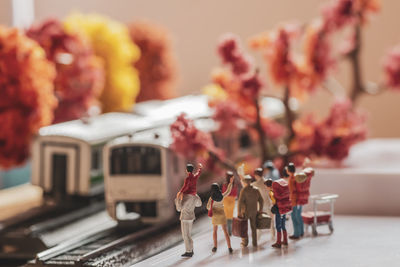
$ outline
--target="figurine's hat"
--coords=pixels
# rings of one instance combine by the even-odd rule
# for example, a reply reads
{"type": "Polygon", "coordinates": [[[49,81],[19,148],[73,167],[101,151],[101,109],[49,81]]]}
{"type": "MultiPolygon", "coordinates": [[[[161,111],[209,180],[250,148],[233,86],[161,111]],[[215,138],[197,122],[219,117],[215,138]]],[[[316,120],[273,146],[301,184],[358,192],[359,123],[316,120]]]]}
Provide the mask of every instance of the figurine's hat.
{"type": "Polygon", "coordinates": [[[250,175],[245,175],[244,178],[244,180],[251,180],[252,178],[252,176],[250,175]]]}

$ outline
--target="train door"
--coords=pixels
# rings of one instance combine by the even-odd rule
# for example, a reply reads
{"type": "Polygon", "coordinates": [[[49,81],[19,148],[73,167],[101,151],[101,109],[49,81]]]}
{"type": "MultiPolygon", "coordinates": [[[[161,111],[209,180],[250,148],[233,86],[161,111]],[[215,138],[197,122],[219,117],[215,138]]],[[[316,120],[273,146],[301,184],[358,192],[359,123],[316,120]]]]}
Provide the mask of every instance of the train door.
{"type": "Polygon", "coordinates": [[[45,192],[57,200],[61,200],[68,194],[78,193],[79,182],[77,160],[77,147],[59,146],[44,146],[44,184],[45,192]]]}
{"type": "Polygon", "coordinates": [[[67,166],[67,162],[68,158],[67,158],[66,154],[58,153],[54,153],[52,156],[52,173],[53,191],[53,195],[55,199],[62,199],[65,197],[66,193],[66,188],[67,170],[68,172],[67,166]]]}

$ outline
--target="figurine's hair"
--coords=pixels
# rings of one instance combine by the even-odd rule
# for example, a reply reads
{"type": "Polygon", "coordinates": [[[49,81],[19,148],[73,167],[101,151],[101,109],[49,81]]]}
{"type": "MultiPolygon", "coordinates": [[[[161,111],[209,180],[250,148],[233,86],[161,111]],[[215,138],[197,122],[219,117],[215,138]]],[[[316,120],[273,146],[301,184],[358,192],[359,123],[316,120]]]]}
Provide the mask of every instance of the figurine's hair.
{"type": "Polygon", "coordinates": [[[271,187],[273,182],[271,179],[269,179],[264,182],[264,183],[267,187],[271,187]]]}
{"type": "Polygon", "coordinates": [[[260,176],[261,177],[263,173],[263,169],[261,168],[257,168],[256,170],[255,168],[254,174],[260,176]]]}
{"type": "Polygon", "coordinates": [[[288,176],[289,178],[289,175],[286,169],[287,168],[285,168],[282,173],[283,177],[287,178],[288,176]]]}
{"type": "Polygon", "coordinates": [[[192,173],[194,169],[194,166],[191,164],[187,164],[186,167],[187,172],[188,172],[192,173]]]}
{"type": "Polygon", "coordinates": [[[290,173],[295,173],[296,169],[294,163],[293,164],[292,162],[288,164],[287,169],[290,173]]]}

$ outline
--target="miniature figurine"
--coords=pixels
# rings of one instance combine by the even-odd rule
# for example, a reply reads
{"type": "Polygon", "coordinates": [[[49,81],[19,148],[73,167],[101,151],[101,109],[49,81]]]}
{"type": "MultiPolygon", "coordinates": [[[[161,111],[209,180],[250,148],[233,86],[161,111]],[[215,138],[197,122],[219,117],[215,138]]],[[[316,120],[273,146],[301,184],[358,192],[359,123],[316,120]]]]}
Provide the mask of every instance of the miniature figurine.
{"type": "Polygon", "coordinates": [[[286,171],[289,175],[288,184],[289,182],[290,199],[292,207],[292,211],[291,216],[293,225],[294,233],[288,238],[293,239],[299,239],[300,237],[301,230],[299,229],[302,225],[300,221],[302,221],[301,217],[301,213],[302,207],[298,205],[297,204],[297,196],[296,183],[297,185],[295,178],[296,172],[295,174],[296,169],[294,163],[290,162],[285,168],[286,171]]]}
{"type": "MultiPolygon", "coordinates": [[[[269,216],[273,217],[273,215],[271,211],[271,201],[269,195],[269,189],[265,186],[264,181],[265,183],[263,176],[263,169],[261,168],[257,168],[254,172],[254,176],[256,181],[252,183],[252,187],[253,186],[258,189],[263,199],[263,209],[262,211],[267,213],[269,216]]],[[[273,239],[275,235],[274,226],[272,222],[271,227],[271,238],[273,239]]],[[[257,228],[257,239],[260,239],[261,230],[257,228]]]]}
{"type": "Polygon", "coordinates": [[[181,213],[180,215],[182,236],[184,241],[185,245],[186,252],[180,256],[185,257],[192,257],[194,253],[193,248],[193,241],[191,237],[192,224],[195,219],[195,212],[194,214],[195,207],[201,207],[202,203],[200,198],[197,194],[196,184],[201,172],[202,166],[203,165],[199,164],[198,171],[195,175],[193,172],[194,168],[192,164],[187,164],[186,168],[187,176],[183,186],[176,196],[175,203],[177,211],[181,213]]]}
{"type": "Polygon", "coordinates": [[[211,215],[213,227],[213,239],[214,247],[212,248],[212,252],[217,252],[217,235],[218,225],[221,225],[224,233],[228,248],[230,255],[233,251],[231,245],[230,238],[227,229],[227,221],[224,209],[224,200],[231,192],[233,184],[234,179],[232,174],[230,177],[229,184],[226,191],[222,193],[218,184],[216,183],[212,184],[211,189],[211,196],[208,201],[207,206],[207,210],[211,211],[211,215]]]}
{"type": "Polygon", "coordinates": [[[285,170],[283,173],[283,178],[276,180],[277,181],[267,180],[265,183],[267,187],[271,188],[270,195],[271,200],[273,205],[271,212],[275,214],[275,222],[277,233],[277,241],[271,246],[277,248],[281,248],[281,245],[288,245],[287,237],[287,233],[285,225],[286,219],[286,213],[290,212],[292,208],[291,203],[289,197],[290,193],[288,183],[286,180],[289,176],[285,170]],[[283,243],[282,240],[282,233],[283,235],[283,243]]]}
{"type": "MultiPolygon", "coordinates": [[[[229,236],[233,235],[232,234],[232,226],[233,214],[235,205],[235,201],[238,193],[238,188],[235,181],[234,180],[231,191],[229,195],[225,197],[223,201],[225,214],[227,221],[227,227],[229,236]]],[[[226,181],[227,182],[222,185],[222,193],[226,192],[228,188],[230,181],[233,176],[233,172],[227,170],[226,175],[226,181]]]]}
{"type": "Polygon", "coordinates": [[[294,239],[298,239],[304,235],[304,224],[302,216],[302,207],[308,203],[308,199],[310,194],[309,189],[310,189],[311,179],[314,175],[314,171],[312,167],[308,167],[301,172],[300,173],[296,173],[294,177],[295,183],[296,204],[293,208],[292,217],[294,234],[288,238],[294,239]]]}
{"type": "MultiPolygon", "coordinates": [[[[239,196],[238,207],[238,216],[242,218],[248,219],[250,220],[250,224],[252,235],[252,242],[253,246],[257,246],[257,239],[256,224],[257,214],[263,210],[263,199],[258,189],[254,188],[251,184],[252,178],[250,175],[245,175],[242,181],[243,181],[244,187],[241,191],[239,196]],[[257,208],[257,202],[258,204],[258,211],[257,208]]],[[[246,238],[242,238],[241,246],[245,248],[248,244],[248,237],[246,238]]]]}
{"type": "Polygon", "coordinates": [[[266,161],[263,165],[263,173],[264,179],[265,181],[269,179],[273,180],[274,181],[280,179],[280,175],[278,170],[275,167],[274,163],[271,161],[266,161]]]}
{"type": "Polygon", "coordinates": [[[186,167],[187,176],[184,181],[184,184],[180,190],[177,194],[177,198],[183,199],[183,195],[186,194],[196,195],[197,191],[197,181],[201,173],[203,165],[200,162],[198,165],[198,171],[194,174],[193,175],[194,167],[192,164],[187,164],[186,167]]]}

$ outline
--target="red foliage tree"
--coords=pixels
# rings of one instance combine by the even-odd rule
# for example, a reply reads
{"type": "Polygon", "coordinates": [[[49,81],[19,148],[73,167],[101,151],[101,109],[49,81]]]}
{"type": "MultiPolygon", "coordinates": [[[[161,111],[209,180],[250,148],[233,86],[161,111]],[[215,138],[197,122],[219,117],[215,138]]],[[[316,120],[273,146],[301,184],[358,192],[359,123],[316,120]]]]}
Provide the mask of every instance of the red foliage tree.
{"type": "Polygon", "coordinates": [[[129,25],[130,35],[132,40],[140,49],[141,53],[141,57],[134,65],[139,72],[140,84],[140,91],[137,100],[139,102],[154,99],[160,99],[162,100],[172,98],[176,96],[177,70],[177,64],[173,54],[173,50],[168,33],[164,28],[153,24],[142,22],[136,22],[129,25]]]}
{"type": "Polygon", "coordinates": [[[92,106],[97,104],[97,99],[104,87],[104,68],[101,59],[95,55],[89,43],[83,39],[83,37],[76,34],[68,33],[64,28],[61,22],[55,19],[49,19],[35,26],[33,26],[27,31],[27,35],[36,41],[42,46],[46,53],[47,59],[53,62],[56,67],[57,75],[54,83],[56,96],[60,103],[56,109],[53,123],[63,122],[69,120],[77,119],[87,114],[88,109],[92,106]]]}
{"type": "Polygon", "coordinates": [[[29,157],[31,139],[36,134],[40,127],[50,124],[53,119],[53,112],[57,104],[57,100],[54,96],[54,89],[53,85],[55,77],[55,69],[52,63],[46,59],[45,53],[37,43],[28,38],[17,29],[11,29],[0,27],[0,123],[1,127],[0,136],[0,166],[4,168],[9,168],[23,163],[29,157]]]}

